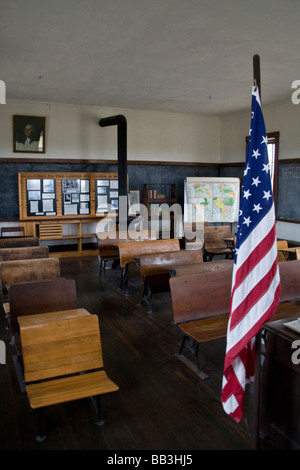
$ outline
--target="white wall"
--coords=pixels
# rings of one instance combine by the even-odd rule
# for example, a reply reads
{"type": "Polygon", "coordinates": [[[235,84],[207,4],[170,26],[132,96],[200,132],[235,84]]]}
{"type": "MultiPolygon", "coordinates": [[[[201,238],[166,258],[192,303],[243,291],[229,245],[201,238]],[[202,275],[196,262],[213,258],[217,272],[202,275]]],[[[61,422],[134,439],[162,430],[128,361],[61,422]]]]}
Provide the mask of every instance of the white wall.
{"type": "Polygon", "coordinates": [[[12,122],[14,114],[46,117],[46,158],[81,159],[116,160],[117,156],[116,138],[117,134],[115,126],[103,128],[99,126],[99,119],[118,114],[123,114],[127,120],[127,152],[128,160],[168,161],[189,162],[220,162],[220,120],[216,117],[208,117],[193,115],[105,108],[52,104],[36,102],[16,101],[8,101],[6,105],[0,105],[0,158],[37,158],[38,154],[31,154],[13,153],[13,137],[12,122]]]}
{"type": "MultiPolygon", "coordinates": [[[[296,159],[300,157],[300,105],[294,105],[290,100],[288,102],[270,106],[266,106],[262,105],[266,128],[267,132],[280,131],[279,152],[279,160],[290,159],[296,159]]],[[[249,134],[250,118],[250,109],[249,111],[234,113],[227,115],[221,116],[221,138],[220,142],[221,156],[222,163],[241,162],[245,161],[246,148],[245,137],[249,134]]],[[[299,224],[283,222],[277,222],[277,237],[300,242],[300,228],[299,224]]]]}

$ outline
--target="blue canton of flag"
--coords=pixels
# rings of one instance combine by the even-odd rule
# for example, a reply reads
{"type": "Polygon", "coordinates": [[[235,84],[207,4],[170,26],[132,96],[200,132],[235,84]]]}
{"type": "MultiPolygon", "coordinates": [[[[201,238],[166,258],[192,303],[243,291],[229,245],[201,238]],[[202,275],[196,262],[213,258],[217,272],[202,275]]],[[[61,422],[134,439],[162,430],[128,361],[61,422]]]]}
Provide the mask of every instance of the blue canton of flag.
{"type": "Polygon", "coordinates": [[[251,125],[247,150],[246,163],[244,173],[239,218],[236,248],[236,256],[240,246],[248,235],[255,227],[264,216],[273,206],[273,198],[270,171],[270,165],[268,157],[267,142],[268,144],[263,115],[261,110],[258,89],[259,88],[253,89],[252,102],[251,125]]]}
{"type": "Polygon", "coordinates": [[[263,324],[273,316],[278,306],[280,295],[280,282],[277,257],[277,248],[274,205],[267,148],[267,137],[260,102],[258,89],[254,86],[252,92],[251,126],[248,145],[241,197],[235,256],[232,279],[232,286],[222,390],[222,402],[224,410],[237,422],[241,421],[244,399],[244,392],[246,383],[253,381],[255,365],[255,337],[260,330],[263,324]]]}

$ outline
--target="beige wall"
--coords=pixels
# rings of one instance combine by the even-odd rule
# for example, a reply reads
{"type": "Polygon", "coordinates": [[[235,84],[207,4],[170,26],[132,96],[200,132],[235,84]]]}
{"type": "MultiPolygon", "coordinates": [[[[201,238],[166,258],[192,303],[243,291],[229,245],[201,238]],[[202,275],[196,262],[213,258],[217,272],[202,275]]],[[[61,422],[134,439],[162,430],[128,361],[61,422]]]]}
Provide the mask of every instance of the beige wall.
{"type": "MultiPolygon", "coordinates": [[[[136,110],[64,105],[59,104],[8,100],[5,105],[0,105],[0,158],[27,158],[31,156],[36,158],[37,154],[25,154],[13,153],[12,118],[14,114],[38,116],[46,116],[46,158],[113,160],[117,159],[116,134],[115,126],[102,128],[98,124],[101,118],[123,113],[127,120],[128,160],[209,163],[226,163],[243,162],[245,158],[245,138],[249,131],[250,111],[234,113],[218,117],[203,116],[183,114],[141,111],[136,110]]],[[[300,105],[295,105],[290,102],[263,107],[267,132],[280,131],[279,159],[300,158],[300,105]]],[[[278,226],[278,237],[300,241],[299,225],[280,222],[278,226]]]]}
{"type": "MultiPolygon", "coordinates": [[[[290,101],[288,102],[271,106],[262,106],[265,122],[267,132],[271,132],[280,131],[279,159],[294,159],[300,157],[300,105],[295,105],[290,101]]],[[[250,118],[250,111],[244,112],[234,113],[225,115],[220,118],[221,124],[220,150],[222,163],[237,162],[244,162],[246,149],[245,139],[249,132],[250,118]]]]}
{"type": "Polygon", "coordinates": [[[113,160],[117,159],[116,144],[116,126],[101,128],[98,123],[100,119],[122,113],[127,119],[127,146],[128,160],[172,161],[185,162],[220,162],[220,120],[216,117],[206,117],[194,115],[129,110],[41,103],[37,102],[8,101],[6,105],[0,105],[0,158],[20,158],[37,157],[37,155],[13,153],[12,146],[12,118],[14,114],[46,117],[46,158],[84,159],[98,159],[113,160]]]}
{"type": "MultiPolygon", "coordinates": [[[[295,105],[290,101],[285,103],[269,106],[262,105],[266,128],[267,132],[280,131],[279,154],[279,159],[300,159],[300,105],[295,105]]],[[[246,145],[245,139],[249,132],[250,118],[250,114],[247,110],[246,112],[234,113],[227,115],[221,117],[221,130],[220,145],[221,159],[222,163],[241,162],[245,160],[246,145]]],[[[300,229],[299,224],[284,222],[277,222],[277,237],[300,242],[300,229]]]]}

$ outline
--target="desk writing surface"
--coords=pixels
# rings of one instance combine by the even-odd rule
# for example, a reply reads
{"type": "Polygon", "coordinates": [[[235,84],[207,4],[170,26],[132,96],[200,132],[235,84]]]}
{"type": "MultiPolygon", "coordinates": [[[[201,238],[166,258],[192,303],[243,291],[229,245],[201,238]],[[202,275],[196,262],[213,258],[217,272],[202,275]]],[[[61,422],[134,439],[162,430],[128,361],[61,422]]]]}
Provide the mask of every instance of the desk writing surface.
{"type": "Polygon", "coordinates": [[[90,314],[88,311],[82,308],[72,309],[68,310],[53,312],[29,315],[18,317],[18,320],[20,328],[24,328],[33,327],[42,323],[43,323],[76,317],[88,315],[90,314]]]}

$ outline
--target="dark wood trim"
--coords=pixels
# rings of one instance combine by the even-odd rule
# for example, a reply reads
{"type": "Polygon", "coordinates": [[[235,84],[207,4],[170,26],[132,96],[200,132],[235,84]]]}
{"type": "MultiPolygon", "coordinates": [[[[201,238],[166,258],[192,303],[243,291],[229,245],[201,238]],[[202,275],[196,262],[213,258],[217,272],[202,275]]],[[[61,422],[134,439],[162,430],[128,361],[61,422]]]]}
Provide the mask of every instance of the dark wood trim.
{"type": "MultiPolygon", "coordinates": [[[[118,164],[118,160],[94,160],[86,159],[88,160],[80,159],[57,159],[35,158],[28,159],[26,158],[0,158],[0,163],[65,163],[88,164],[118,164]]],[[[150,161],[143,161],[127,160],[129,165],[161,165],[180,166],[213,166],[217,167],[221,165],[217,163],[190,162],[186,162],[150,161]]]]}
{"type": "MultiPolygon", "coordinates": [[[[101,164],[118,164],[117,160],[107,160],[73,159],[63,159],[31,158],[0,158],[0,163],[65,163],[75,163],[84,164],[88,163],[101,164]]],[[[196,166],[202,166],[206,167],[208,166],[225,167],[244,166],[246,162],[230,162],[226,163],[192,162],[150,161],[142,161],[128,160],[128,164],[133,165],[153,165],[196,166]]],[[[278,162],[281,163],[296,163],[300,162],[300,158],[290,158],[288,159],[279,159],[278,162]]]]}

